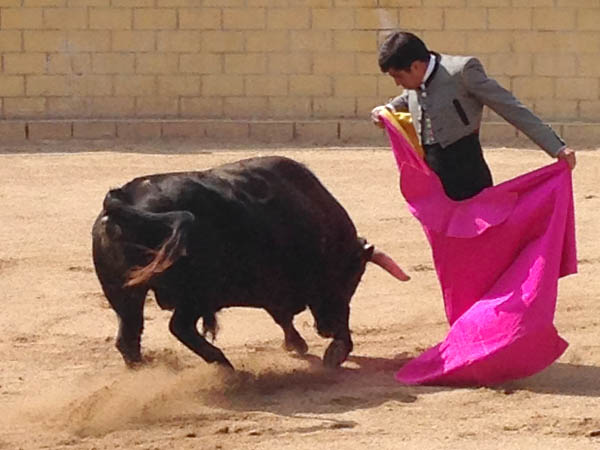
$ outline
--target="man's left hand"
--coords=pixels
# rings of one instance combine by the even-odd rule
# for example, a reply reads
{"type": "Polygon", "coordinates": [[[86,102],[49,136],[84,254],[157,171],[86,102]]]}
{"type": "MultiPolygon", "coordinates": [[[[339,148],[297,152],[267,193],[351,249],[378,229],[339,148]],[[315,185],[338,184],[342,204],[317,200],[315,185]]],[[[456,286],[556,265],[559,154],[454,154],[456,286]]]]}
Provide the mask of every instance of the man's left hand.
{"type": "Polygon", "coordinates": [[[571,170],[573,170],[576,164],[576,159],[575,152],[573,149],[566,147],[558,153],[557,158],[565,160],[569,166],[571,170]]]}

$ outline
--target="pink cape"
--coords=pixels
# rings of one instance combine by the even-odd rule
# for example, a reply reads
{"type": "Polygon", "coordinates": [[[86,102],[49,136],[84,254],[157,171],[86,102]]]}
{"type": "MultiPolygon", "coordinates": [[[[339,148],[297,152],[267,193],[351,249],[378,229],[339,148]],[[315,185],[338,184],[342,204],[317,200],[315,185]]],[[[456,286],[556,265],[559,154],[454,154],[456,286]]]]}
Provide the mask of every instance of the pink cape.
{"type": "Polygon", "coordinates": [[[443,341],[404,365],[396,374],[397,380],[406,384],[471,385],[491,385],[531,375],[549,366],[564,352],[568,344],[558,334],[553,324],[559,277],[577,272],[572,185],[570,168],[563,160],[485,190],[472,198],[461,202],[453,201],[446,196],[438,177],[431,171],[389,119],[383,117],[400,174],[400,188],[412,213],[421,223],[431,246],[434,264],[441,285],[447,318],[450,325],[449,333],[443,341]]]}

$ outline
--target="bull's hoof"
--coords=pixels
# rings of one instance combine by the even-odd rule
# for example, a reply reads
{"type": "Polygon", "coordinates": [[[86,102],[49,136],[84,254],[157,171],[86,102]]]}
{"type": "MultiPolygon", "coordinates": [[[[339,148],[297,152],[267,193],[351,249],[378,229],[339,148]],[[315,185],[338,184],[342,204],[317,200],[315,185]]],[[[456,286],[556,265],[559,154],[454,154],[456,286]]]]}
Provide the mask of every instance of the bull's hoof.
{"type": "Polygon", "coordinates": [[[294,352],[301,356],[305,355],[308,351],[308,346],[304,339],[300,338],[299,340],[295,341],[285,341],[283,345],[284,349],[289,352],[294,352]]]}
{"type": "Polygon", "coordinates": [[[351,350],[350,346],[347,342],[340,340],[334,340],[327,349],[324,355],[323,360],[324,366],[328,368],[337,368],[345,361],[351,350]]]}

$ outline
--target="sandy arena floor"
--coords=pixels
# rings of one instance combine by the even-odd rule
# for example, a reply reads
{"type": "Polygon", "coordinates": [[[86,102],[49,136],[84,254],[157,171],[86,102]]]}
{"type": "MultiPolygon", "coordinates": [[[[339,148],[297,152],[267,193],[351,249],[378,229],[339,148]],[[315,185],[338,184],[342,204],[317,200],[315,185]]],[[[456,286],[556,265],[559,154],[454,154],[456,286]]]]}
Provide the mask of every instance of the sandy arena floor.
{"type": "MultiPolygon", "coordinates": [[[[557,363],[538,375],[496,388],[455,389],[434,387],[407,387],[394,382],[394,372],[403,362],[444,338],[448,328],[428,246],[418,222],[410,215],[398,190],[396,166],[388,149],[198,149],[190,144],[107,145],[70,143],[32,146],[23,148],[0,147],[0,361],[0,449],[400,449],[587,449],[600,447],[600,243],[597,227],[600,222],[600,152],[580,151],[574,178],[580,273],[561,281],[555,326],[571,346],[557,363]],[[90,229],[107,190],[142,174],[207,168],[216,164],[261,154],[286,154],[307,164],[351,214],[361,234],[393,256],[412,277],[410,283],[399,283],[376,266],[369,266],[352,303],[351,327],[356,348],[341,370],[327,372],[318,363],[327,342],[316,335],[311,318],[306,312],[296,317],[296,326],[309,342],[311,359],[296,359],[281,349],[282,333],[263,310],[229,309],[220,314],[221,331],[216,342],[239,370],[232,376],[203,362],[173,338],[166,327],[170,315],[148,299],[143,349],[155,362],[140,371],[127,370],[114,346],[117,321],[102,294],[92,266],[90,229]]],[[[495,149],[485,151],[497,182],[552,162],[542,151],[495,149]]]]}

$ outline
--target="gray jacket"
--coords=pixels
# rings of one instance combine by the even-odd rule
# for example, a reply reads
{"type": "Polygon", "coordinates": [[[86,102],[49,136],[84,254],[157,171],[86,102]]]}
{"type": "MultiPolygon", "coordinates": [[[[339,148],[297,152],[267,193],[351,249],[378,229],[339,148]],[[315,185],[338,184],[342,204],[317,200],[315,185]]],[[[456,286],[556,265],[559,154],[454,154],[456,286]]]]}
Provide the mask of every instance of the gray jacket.
{"type": "Polygon", "coordinates": [[[417,133],[421,137],[422,103],[430,116],[434,138],[442,147],[446,147],[463,137],[479,130],[481,124],[483,107],[485,104],[526,135],[549,154],[555,157],[565,144],[548,125],[544,123],[509,92],[495,81],[487,76],[481,62],[476,57],[443,55],[436,54],[436,67],[426,83],[425,91],[417,90],[406,90],[389,103],[398,111],[407,111],[411,113],[417,133]]]}

